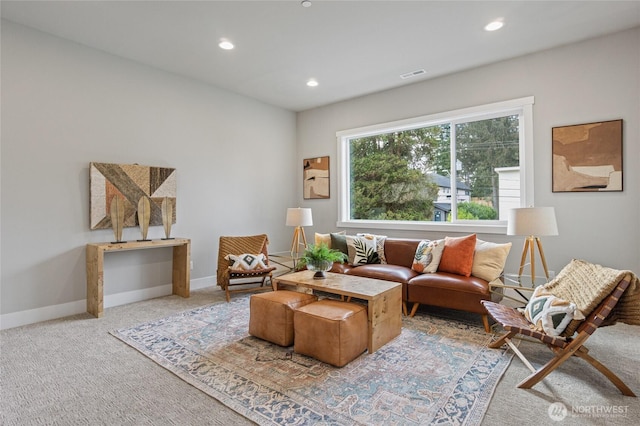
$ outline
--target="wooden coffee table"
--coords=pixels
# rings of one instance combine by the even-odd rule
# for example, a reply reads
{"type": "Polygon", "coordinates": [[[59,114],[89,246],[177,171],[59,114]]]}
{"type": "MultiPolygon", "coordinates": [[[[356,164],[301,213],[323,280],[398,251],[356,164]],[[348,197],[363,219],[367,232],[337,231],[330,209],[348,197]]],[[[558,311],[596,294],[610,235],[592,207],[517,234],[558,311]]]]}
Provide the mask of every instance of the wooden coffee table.
{"type": "Polygon", "coordinates": [[[372,353],[396,337],[401,333],[402,313],[402,284],[388,281],[334,273],[326,273],[326,279],[313,279],[314,272],[305,270],[273,278],[273,290],[277,290],[279,285],[286,285],[306,288],[343,296],[366,300],[368,305],[368,352],[372,353]]]}

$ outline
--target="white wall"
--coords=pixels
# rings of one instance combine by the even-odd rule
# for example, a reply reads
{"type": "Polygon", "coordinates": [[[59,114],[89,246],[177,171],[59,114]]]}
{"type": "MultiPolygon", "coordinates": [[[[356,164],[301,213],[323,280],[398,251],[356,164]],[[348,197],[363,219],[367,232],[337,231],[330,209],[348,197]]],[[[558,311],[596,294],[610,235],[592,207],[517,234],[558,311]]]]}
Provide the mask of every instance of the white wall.
{"type": "MultiPolygon", "coordinates": [[[[292,231],[284,226],[285,208],[295,204],[295,113],[287,111],[41,33],[2,20],[1,243],[1,265],[0,310],[2,327],[84,311],[86,295],[85,272],[85,243],[113,240],[112,230],[89,231],[89,162],[133,163],[177,168],[177,222],[172,229],[172,236],[192,238],[192,284],[214,285],[218,236],[268,232],[272,251],[287,249],[292,231]]],[[[134,291],[155,295],[149,288],[170,284],[171,248],[108,254],[105,260],[105,296],[134,291]]],[[[142,238],[138,228],[125,228],[123,238],[129,240],[142,238]]],[[[162,226],[150,228],[149,238],[164,237],[162,226]]]]}
{"type": "MultiPolygon", "coordinates": [[[[327,155],[331,157],[331,199],[304,202],[304,206],[313,208],[314,226],[311,231],[326,232],[336,229],[337,203],[336,131],[528,96],[535,96],[534,121],[535,206],[555,206],[560,236],[542,238],[550,270],[558,271],[574,257],[640,273],[640,172],[637,164],[640,159],[640,27],[636,29],[502,62],[307,111],[298,115],[299,155],[303,158],[327,155]],[[551,193],[551,127],[620,118],[624,119],[624,191],[608,193],[551,193]]],[[[507,272],[517,271],[524,239],[499,235],[479,235],[484,239],[499,242],[513,241],[514,245],[508,261],[507,272]]],[[[389,231],[386,235],[440,238],[444,234],[389,231]]]]}
{"type": "MultiPolygon", "coordinates": [[[[535,205],[556,207],[560,236],[543,239],[549,267],[557,271],[574,256],[640,273],[640,173],[635,165],[640,158],[640,28],[395,89],[300,113],[296,115],[243,97],[2,21],[1,173],[0,328],[85,311],[85,243],[112,240],[111,230],[89,231],[89,162],[137,163],[178,169],[178,219],[171,234],[192,239],[192,286],[213,284],[218,236],[268,232],[272,251],[288,249],[292,229],[283,226],[286,206],[312,207],[315,225],[307,230],[307,236],[336,229],[337,207],[336,131],[514,98],[534,95],[535,179],[535,205]],[[551,127],[619,118],[624,119],[624,191],[615,193],[551,193],[551,127]],[[302,200],[302,158],[331,155],[331,198],[327,200],[302,200]]],[[[170,282],[170,249],[115,253],[106,256],[105,289],[107,301],[132,291],[145,291],[170,282]]],[[[514,241],[507,270],[517,269],[523,239],[498,235],[480,236],[490,241],[514,241]]],[[[437,238],[444,234],[420,234],[396,231],[387,235],[437,238]]],[[[124,239],[139,239],[139,231],[133,227],[124,231],[124,239]]],[[[150,238],[163,237],[161,226],[150,229],[150,238]]]]}

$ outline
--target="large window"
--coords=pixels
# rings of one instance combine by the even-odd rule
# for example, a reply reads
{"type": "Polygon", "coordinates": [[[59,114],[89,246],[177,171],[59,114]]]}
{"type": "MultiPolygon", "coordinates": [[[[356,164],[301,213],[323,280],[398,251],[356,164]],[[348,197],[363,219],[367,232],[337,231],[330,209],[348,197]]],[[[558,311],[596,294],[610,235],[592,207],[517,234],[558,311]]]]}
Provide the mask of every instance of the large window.
{"type": "Polygon", "coordinates": [[[435,229],[446,227],[478,232],[504,232],[508,209],[532,204],[531,127],[533,98],[519,99],[336,133],[339,146],[339,226],[345,226],[406,229],[435,229]]]}

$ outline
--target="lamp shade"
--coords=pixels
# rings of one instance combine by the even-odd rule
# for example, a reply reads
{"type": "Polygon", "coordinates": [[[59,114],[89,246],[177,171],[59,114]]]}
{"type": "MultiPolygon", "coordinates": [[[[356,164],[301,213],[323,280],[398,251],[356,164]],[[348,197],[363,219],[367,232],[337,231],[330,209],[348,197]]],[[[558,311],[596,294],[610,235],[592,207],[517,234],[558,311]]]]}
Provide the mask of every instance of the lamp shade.
{"type": "Polygon", "coordinates": [[[511,209],[509,213],[507,235],[523,235],[528,236],[532,235],[539,236],[549,236],[558,235],[558,231],[554,207],[529,207],[527,208],[521,208],[511,209]]]}
{"type": "Polygon", "coordinates": [[[288,208],[286,218],[286,225],[298,227],[299,226],[309,226],[313,225],[312,216],[312,212],[310,208],[288,208]]]}

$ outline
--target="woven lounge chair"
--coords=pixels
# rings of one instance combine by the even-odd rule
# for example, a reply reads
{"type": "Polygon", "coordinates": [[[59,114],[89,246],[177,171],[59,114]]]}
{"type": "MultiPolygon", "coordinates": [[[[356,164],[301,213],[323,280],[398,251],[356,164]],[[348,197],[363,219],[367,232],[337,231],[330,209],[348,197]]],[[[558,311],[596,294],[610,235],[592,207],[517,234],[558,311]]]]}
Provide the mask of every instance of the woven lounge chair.
{"type": "Polygon", "coordinates": [[[268,291],[272,290],[271,285],[265,285],[268,279],[270,284],[272,273],[276,268],[269,266],[268,253],[267,248],[268,242],[268,238],[266,234],[249,236],[221,236],[219,240],[217,275],[217,281],[219,286],[225,291],[227,303],[232,293],[236,293],[260,291],[268,291]],[[260,253],[264,254],[266,268],[254,269],[249,270],[233,269],[230,267],[230,263],[227,259],[227,255],[256,254],[260,253]],[[241,288],[230,290],[231,286],[241,286],[241,288]]]}
{"type": "MultiPolygon", "coordinates": [[[[568,327],[567,334],[571,337],[557,336],[552,336],[533,328],[531,323],[516,309],[488,301],[482,302],[489,314],[506,330],[505,334],[489,346],[493,348],[500,348],[506,343],[533,373],[517,385],[518,388],[530,389],[572,356],[582,358],[608,378],[624,395],[635,397],[634,393],[619,377],[597,360],[588,354],[588,349],[583,345],[586,341],[596,330],[600,325],[609,325],[617,320],[637,325],[638,280],[633,273],[625,273],[617,275],[613,290],[608,291],[600,301],[596,300],[597,305],[583,321],[575,321],[573,326],[568,327]],[[544,343],[554,352],[554,357],[543,366],[537,369],[528,361],[511,340],[518,334],[531,337],[544,343]],[[620,306],[619,302],[625,296],[631,296],[625,298],[625,308],[633,306],[631,315],[625,317],[625,313],[620,311],[620,306]]],[[[563,288],[563,299],[572,300],[567,295],[567,288],[563,288]]],[[[592,273],[592,265],[587,265],[589,268],[582,273],[592,273]]],[[[546,285],[553,287],[554,281],[546,285]]]]}

